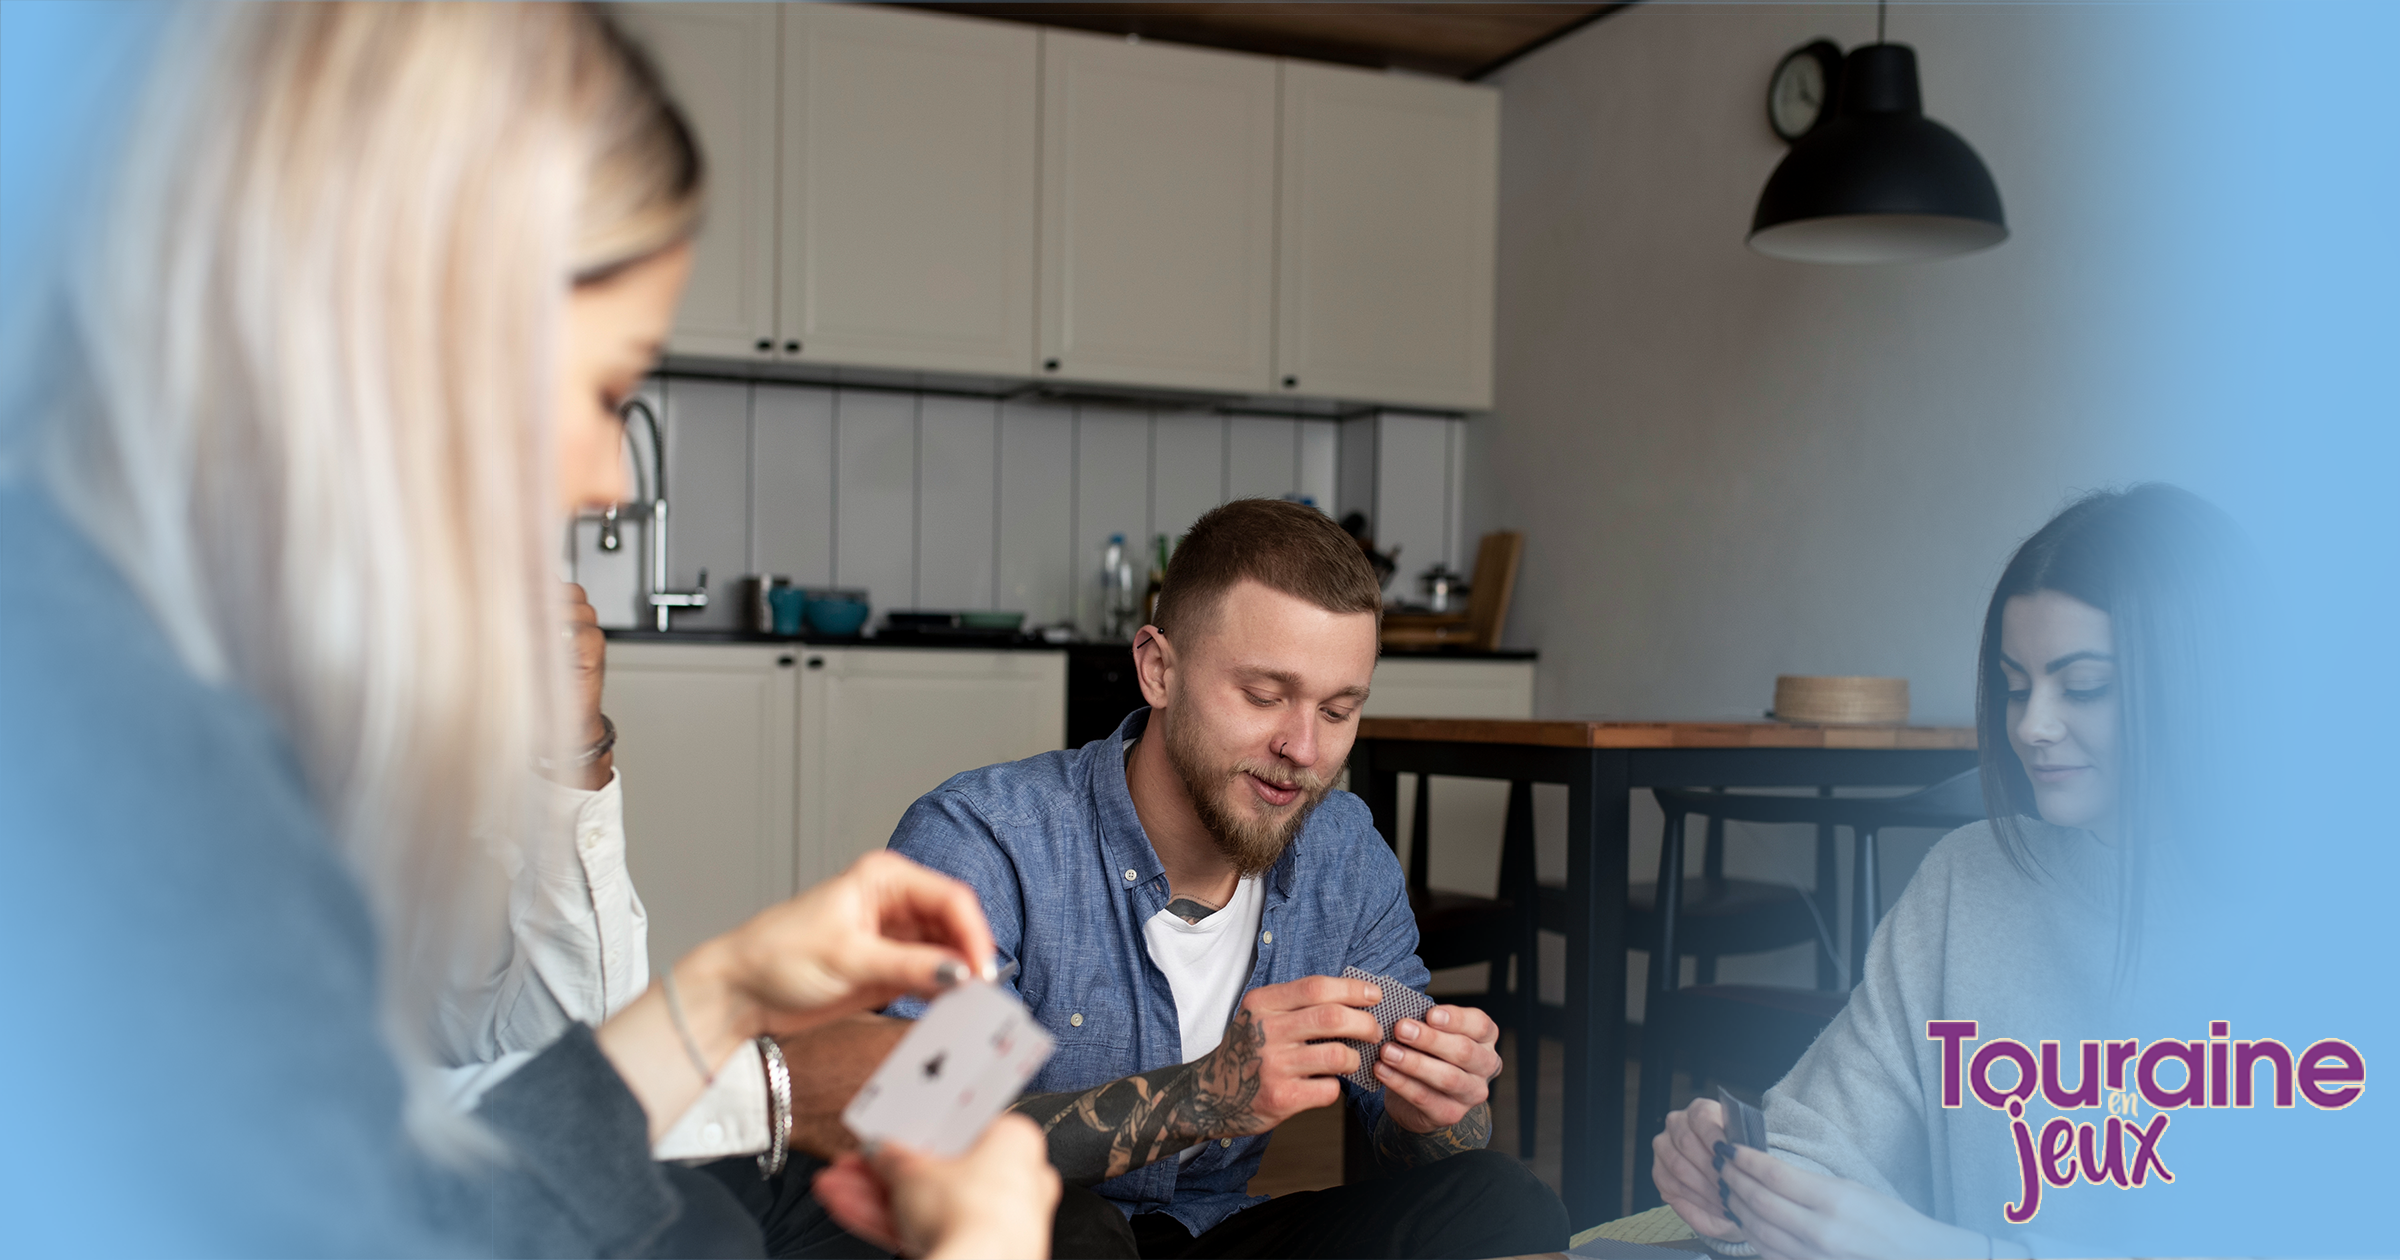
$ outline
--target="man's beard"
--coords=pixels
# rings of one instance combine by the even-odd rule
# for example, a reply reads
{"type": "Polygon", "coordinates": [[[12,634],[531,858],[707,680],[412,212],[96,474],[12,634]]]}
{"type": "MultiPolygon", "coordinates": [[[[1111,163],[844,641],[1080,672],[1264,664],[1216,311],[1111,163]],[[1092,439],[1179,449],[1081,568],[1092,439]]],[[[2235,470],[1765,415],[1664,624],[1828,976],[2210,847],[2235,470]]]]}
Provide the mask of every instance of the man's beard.
{"type": "Polygon", "coordinates": [[[1209,767],[1196,730],[1171,721],[1164,739],[1170,762],[1187,791],[1197,815],[1221,853],[1233,863],[1242,877],[1255,876],[1273,867],[1333,786],[1333,775],[1244,759],[1220,770],[1209,767]],[[1244,816],[1226,803],[1222,795],[1230,781],[1252,774],[1277,787],[1299,787],[1303,797],[1278,812],[1283,816],[1260,820],[1244,816]]]}

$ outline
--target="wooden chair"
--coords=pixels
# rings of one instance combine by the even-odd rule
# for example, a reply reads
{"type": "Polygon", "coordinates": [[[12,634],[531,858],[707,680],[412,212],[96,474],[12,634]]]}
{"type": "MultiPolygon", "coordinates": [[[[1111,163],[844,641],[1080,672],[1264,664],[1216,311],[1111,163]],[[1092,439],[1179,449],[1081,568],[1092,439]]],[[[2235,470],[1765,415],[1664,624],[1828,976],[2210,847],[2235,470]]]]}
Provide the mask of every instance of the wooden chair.
{"type": "Polygon", "coordinates": [[[1460,613],[1388,613],[1383,620],[1382,641],[1386,646],[1403,647],[1452,646],[1483,650],[1497,649],[1504,627],[1523,550],[1523,535],[1515,531],[1498,531],[1484,535],[1480,542],[1466,610],[1460,613]]]}
{"type": "MultiPolygon", "coordinates": [[[[1680,987],[1680,967],[1670,962],[1691,951],[1686,938],[1691,925],[1681,901],[1669,900],[1652,918],[1653,941],[1636,1121],[1634,1191],[1637,1211],[1660,1202],[1650,1175],[1650,1136],[1661,1128],[1670,1105],[1673,1074],[1687,1061],[1701,1074],[1762,1090],[1780,1079],[1848,1000],[1848,991],[1704,983],[1680,987]]],[[[1712,830],[1725,821],[1814,824],[1823,832],[1843,826],[1853,834],[1852,937],[1847,954],[1849,983],[1854,985],[1863,968],[1867,947],[1884,908],[1879,869],[1880,832],[1895,827],[1949,830],[1985,818],[1978,773],[1971,770],[1912,794],[1880,798],[1801,797],[1653,789],[1668,819],[1661,850],[1658,885],[1663,887],[1683,868],[1685,820],[1694,813],[1710,817],[1712,830]]]]}

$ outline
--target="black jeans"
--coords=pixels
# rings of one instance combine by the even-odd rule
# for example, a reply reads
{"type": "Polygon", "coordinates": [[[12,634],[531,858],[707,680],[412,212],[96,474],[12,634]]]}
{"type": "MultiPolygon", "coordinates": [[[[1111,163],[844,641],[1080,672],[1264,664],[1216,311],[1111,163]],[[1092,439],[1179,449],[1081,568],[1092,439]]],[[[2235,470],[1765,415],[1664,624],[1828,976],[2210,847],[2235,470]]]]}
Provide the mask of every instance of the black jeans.
{"type": "Polygon", "coordinates": [[[764,1235],[766,1257],[818,1260],[882,1260],[892,1253],[842,1230],[811,1194],[813,1174],[825,1166],[823,1162],[794,1151],[783,1171],[773,1178],[762,1178],[754,1157],[735,1157],[698,1165],[698,1171],[713,1176],[755,1220],[764,1235]]]}
{"type": "Polygon", "coordinates": [[[1511,1156],[1486,1150],[1467,1152],[1432,1164],[1353,1185],[1288,1194],[1236,1213],[1195,1239],[1174,1217],[1155,1212],[1124,1221],[1078,1220],[1054,1238],[1055,1257],[1137,1257],[1141,1260],[1214,1260],[1253,1257],[1490,1257],[1527,1255],[1564,1250],[1570,1237],[1566,1212],[1558,1197],[1511,1156]]]}
{"type": "MultiPolygon", "coordinates": [[[[795,1152],[785,1170],[773,1179],[761,1179],[754,1158],[742,1157],[701,1164],[699,1172],[709,1174],[755,1219],[764,1236],[765,1255],[780,1260],[886,1260],[892,1253],[843,1230],[814,1198],[810,1188],[815,1172],[825,1166],[823,1162],[795,1152]]],[[[1119,1209],[1086,1188],[1065,1186],[1053,1224],[1054,1255],[1116,1254],[1114,1239],[1125,1235],[1126,1224],[1119,1209]]],[[[1122,1254],[1131,1255],[1128,1237],[1122,1254]]]]}

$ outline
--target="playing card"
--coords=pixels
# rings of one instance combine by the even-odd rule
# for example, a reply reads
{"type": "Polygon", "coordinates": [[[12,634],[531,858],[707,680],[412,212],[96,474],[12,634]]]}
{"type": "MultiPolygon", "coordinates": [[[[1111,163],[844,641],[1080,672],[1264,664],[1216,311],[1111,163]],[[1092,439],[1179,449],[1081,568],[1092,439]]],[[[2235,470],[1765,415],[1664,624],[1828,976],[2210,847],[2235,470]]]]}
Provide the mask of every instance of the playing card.
{"type": "Polygon", "coordinates": [[[1429,997],[1389,977],[1369,973],[1353,966],[1344,968],[1343,977],[1365,980],[1379,987],[1383,1000],[1369,1011],[1377,1020],[1382,1034],[1376,1043],[1348,1042],[1360,1054],[1360,1068],[1344,1078],[1367,1090],[1378,1091],[1383,1087],[1372,1071],[1380,1058],[1382,1045],[1392,1040],[1394,1024],[1402,1019],[1421,1019],[1436,1004],[1429,997]]]}
{"type": "Polygon", "coordinates": [[[937,998],[857,1093],[842,1114],[846,1126],[863,1141],[894,1141],[946,1158],[963,1154],[1049,1057],[1055,1042],[1012,993],[994,984],[971,981],[937,998]]]}
{"type": "Polygon", "coordinates": [[[1726,1114],[1725,1137],[1728,1141],[1763,1151],[1768,1149],[1767,1130],[1762,1111],[1739,1099],[1720,1085],[1719,1100],[1726,1114]]]}

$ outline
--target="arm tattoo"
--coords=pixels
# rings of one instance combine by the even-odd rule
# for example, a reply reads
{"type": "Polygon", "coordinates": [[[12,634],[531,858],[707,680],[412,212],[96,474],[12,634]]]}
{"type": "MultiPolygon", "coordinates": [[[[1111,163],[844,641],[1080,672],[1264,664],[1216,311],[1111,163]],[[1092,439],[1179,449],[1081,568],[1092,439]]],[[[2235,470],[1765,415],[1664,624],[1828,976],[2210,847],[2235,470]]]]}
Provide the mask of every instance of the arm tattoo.
{"type": "Polygon", "coordinates": [[[1374,1148],[1379,1161],[1386,1169],[1394,1171],[1426,1165],[1469,1150],[1483,1149],[1490,1141],[1492,1122],[1490,1105],[1488,1101],[1477,1105],[1453,1125],[1424,1134],[1412,1132],[1401,1126],[1387,1110],[1378,1122],[1374,1137],[1374,1148]]]}
{"type": "Polygon", "coordinates": [[[1164,1158],[1200,1140],[1257,1133],[1261,1127],[1253,1108],[1260,1085],[1260,1059],[1265,1037],[1246,1009],[1234,1018],[1218,1048],[1200,1059],[1135,1075],[1079,1092],[1033,1095],[1020,1099],[1012,1108],[1032,1119],[1047,1132],[1051,1160],[1065,1181],[1089,1186],[1164,1158]]]}

